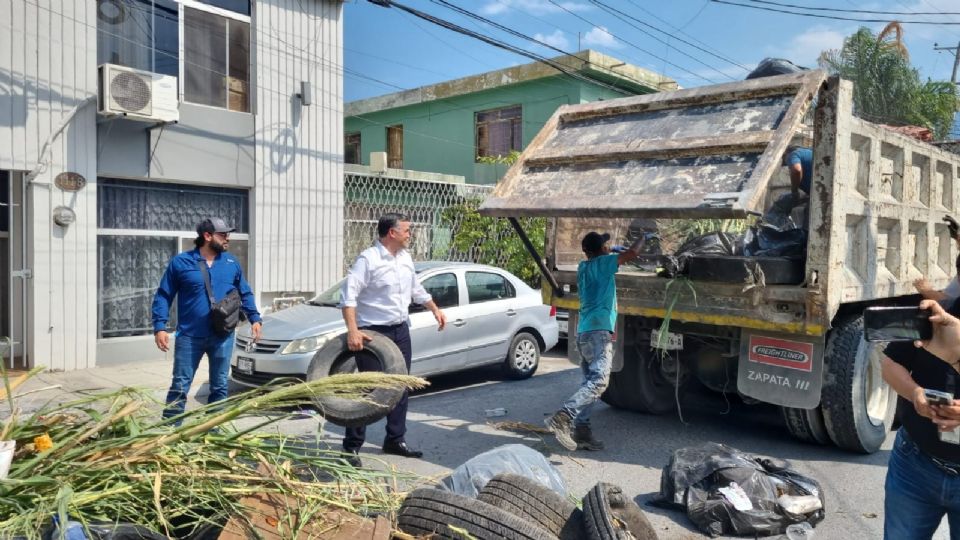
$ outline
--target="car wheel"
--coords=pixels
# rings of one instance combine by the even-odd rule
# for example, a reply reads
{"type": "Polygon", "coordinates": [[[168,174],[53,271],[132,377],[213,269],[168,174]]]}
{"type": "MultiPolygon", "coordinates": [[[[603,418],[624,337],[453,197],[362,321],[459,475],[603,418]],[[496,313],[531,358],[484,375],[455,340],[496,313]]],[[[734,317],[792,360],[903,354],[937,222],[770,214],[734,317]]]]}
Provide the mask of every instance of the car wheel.
{"type": "Polygon", "coordinates": [[[398,514],[397,522],[399,527],[403,532],[421,537],[452,539],[474,538],[478,540],[541,540],[556,539],[556,536],[517,516],[481,501],[451,492],[428,488],[421,488],[413,491],[406,497],[398,514]]]}
{"type": "Polygon", "coordinates": [[[561,540],[580,540],[584,539],[582,512],[568,499],[533,479],[520,475],[505,473],[494,477],[483,487],[477,499],[507,511],[554,534],[561,540]]]}
{"type": "Polygon", "coordinates": [[[629,539],[644,540],[655,540],[659,537],[643,511],[635,502],[626,498],[619,486],[600,482],[583,497],[582,501],[584,525],[587,537],[591,540],[625,540],[629,539]]]}
{"type": "MultiPolygon", "coordinates": [[[[374,389],[367,393],[364,400],[350,399],[332,396],[323,396],[315,399],[316,406],[320,414],[331,423],[346,427],[358,427],[372,423],[386,416],[401,399],[404,391],[397,389],[374,389]]],[[[307,371],[306,381],[313,381],[336,374],[357,372],[355,352],[349,350],[347,343],[347,336],[344,334],[331,340],[315,354],[307,371]]],[[[398,347],[389,339],[381,334],[368,330],[364,330],[373,340],[364,343],[364,350],[373,355],[380,363],[380,371],[390,374],[408,375],[404,358],[398,347]]]]}
{"type": "Polygon", "coordinates": [[[535,337],[529,333],[525,332],[519,332],[512,340],[509,348],[507,357],[505,361],[504,368],[510,378],[517,379],[525,379],[531,377],[535,372],[539,364],[540,356],[540,348],[539,343],[535,337]]]}

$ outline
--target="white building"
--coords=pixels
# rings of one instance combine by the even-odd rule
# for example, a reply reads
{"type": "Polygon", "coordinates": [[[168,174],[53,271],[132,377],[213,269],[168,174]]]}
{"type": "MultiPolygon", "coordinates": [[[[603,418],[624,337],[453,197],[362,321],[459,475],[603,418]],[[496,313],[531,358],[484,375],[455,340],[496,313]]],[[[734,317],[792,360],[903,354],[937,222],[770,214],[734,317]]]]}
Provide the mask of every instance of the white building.
{"type": "MultiPolygon", "coordinates": [[[[81,369],[114,362],[132,362],[161,355],[152,344],[150,310],[153,294],[169,258],[192,245],[196,225],[205,215],[220,216],[239,229],[231,239],[231,250],[242,262],[261,307],[283,292],[309,293],[327,287],[340,278],[342,255],[342,3],[334,0],[6,0],[0,3],[0,68],[0,336],[13,336],[16,364],[60,370],[81,369]]],[[[0,344],[5,360],[11,354],[0,344]]]]}

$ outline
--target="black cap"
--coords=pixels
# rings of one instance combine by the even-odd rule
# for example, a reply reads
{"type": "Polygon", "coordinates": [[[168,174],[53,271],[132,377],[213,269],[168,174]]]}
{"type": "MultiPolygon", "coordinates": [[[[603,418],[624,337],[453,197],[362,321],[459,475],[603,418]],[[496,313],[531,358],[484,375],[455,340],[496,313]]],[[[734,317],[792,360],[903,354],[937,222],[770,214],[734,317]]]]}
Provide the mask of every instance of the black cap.
{"type": "Polygon", "coordinates": [[[235,231],[236,229],[228,226],[224,220],[220,218],[207,218],[198,224],[197,229],[198,234],[209,233],[230,233],[235,231]]]}
{"type": "Polygon", "coordinates": [[[583,238],[581,243],[583,251],[589,253],[599,253],[606,242],[610,240],[610,235],[606,233],[588,232],[583,238]]]}

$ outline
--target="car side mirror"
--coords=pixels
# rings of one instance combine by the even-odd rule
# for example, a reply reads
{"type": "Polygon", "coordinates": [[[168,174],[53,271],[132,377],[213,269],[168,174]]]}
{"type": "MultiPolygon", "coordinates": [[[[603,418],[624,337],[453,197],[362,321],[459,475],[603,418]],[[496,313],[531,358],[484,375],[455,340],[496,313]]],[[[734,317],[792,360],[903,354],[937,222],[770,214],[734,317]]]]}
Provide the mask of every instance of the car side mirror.
{"type": "Polygon", "coordinates": [[[409,304],[409,313],[413,313],[422,312],[426,311],[426,309],[423,305],[414,303],[409,304]]]}

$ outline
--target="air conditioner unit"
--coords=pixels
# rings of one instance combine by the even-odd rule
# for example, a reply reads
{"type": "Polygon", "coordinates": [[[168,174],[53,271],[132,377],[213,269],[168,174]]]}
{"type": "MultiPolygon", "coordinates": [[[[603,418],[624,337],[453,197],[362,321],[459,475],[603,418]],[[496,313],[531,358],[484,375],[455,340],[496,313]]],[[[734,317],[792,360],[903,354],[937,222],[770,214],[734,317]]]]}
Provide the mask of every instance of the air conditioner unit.
{"type": "Polygon", "coordinates": [[[101,64],[99,68],[99,114],[107,116],[123,116],[131,119],[152,122],[177,122],[179,118],[178,86],[176,77],[149,72],[112,64],[101,64]]]}

